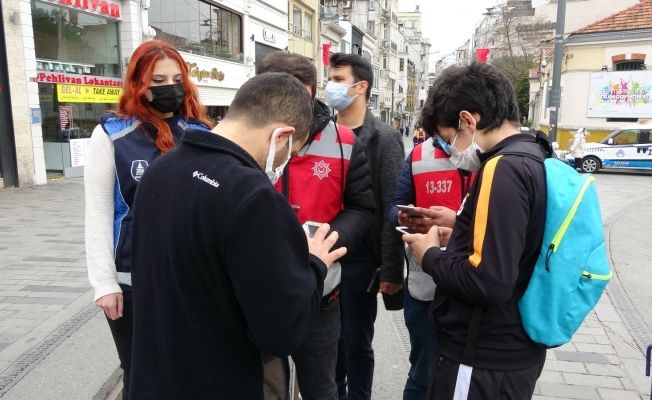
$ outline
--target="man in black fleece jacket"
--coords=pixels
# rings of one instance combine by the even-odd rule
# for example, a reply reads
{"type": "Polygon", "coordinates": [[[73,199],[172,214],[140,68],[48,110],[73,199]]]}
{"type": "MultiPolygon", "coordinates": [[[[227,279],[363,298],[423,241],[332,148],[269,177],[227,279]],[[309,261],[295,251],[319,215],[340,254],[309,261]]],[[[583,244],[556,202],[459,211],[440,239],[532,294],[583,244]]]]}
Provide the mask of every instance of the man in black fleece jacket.
{"type": "Polygon", "coordinates": [[[451,146],[452,154],[451,160],[457,167],[479,173],[459,212],[453,230],[434,227],[427,235],[405,235],[404,240],[409,243],[425,272],[432,276],[437,288],[431,308],[431,318],[438,330],[435,362],[427,399],[445,400],[460,399],[482,400],[531,398],[545,361],[546,349],[531,340],[523,328],[517,303],[526,289],[541,249],[546,214],[546,177],[542,162],[523,155],[509,154],[511,145],[527,146],[550,157],[553,150],[545,139],[519,133],[518,107],[512,85],[500,72],[490,65],[475,63],[468,66],[448,68],[434,84],[422,113],[422,123],[428,132],[437,132],[451,146]],[[440,244],[447,247],[446,251],[440,250],[440,244]]]}
{"type": "Polygon", "coordinates": [[[326,268],[347,251],[343,248],[328,253],[338,238],[337,232],[325,237],[329,228],[326,224],[309,241],[287,200],[272,186],[287,159],[302,147],[309,132],[312,118],[312,101],[302,84],[289,74],[269,74],[258,75],[243,85],[236,95],[226,116],[212,132],[188,129],[179,147],[162,156],[150,165],[140,182],[135,201],[132,268],[134,307],[134,336],[130,399],[263,399],[263,352],[282,358],[292,353],[305,339],[318,317],[326,268]]]}

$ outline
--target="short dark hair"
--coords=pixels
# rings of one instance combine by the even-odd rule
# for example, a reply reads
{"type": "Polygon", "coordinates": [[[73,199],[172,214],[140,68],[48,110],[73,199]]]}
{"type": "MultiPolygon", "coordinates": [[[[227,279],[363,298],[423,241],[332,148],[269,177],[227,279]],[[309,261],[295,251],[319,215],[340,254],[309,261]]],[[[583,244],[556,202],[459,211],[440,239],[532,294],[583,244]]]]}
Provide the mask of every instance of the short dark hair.
{"type": "Polygon", "coordinates": [[[254,129],[261,128],[274,123],[284,123],[297,129],[294,136],[295,140],[303,140],[309,133],[312,125],[313,103],[306,89],[301,82],[291,75],[286,73],[265,73],[256,76],[244,83],[237,92],[223,120],[237,120],[254,129]]]}
{"type": "Polygon", "coordinates": [[[283,72],[292,75],[305,85],[309,85],[312,89],[312,98],[315,98],[317,90],[317,72],[315,67],[309,59],[301,55],[292,53],[288,53],[281,51],[276,51],[264,58],[260,63],[258,67],[258,74],[273,72],[283,72]]]}
{"type": "Polygon", "coordinates": [[[352,74],[356,82],[363,81],[369,82],[366,94],[366,98],[368,101],[371,95],[371,90],[373,86],[373,69],[370,62],[359,55],[342,53],[334,53],[330,58],[331,67],[338,67],[350,65],[352,70],[352,74]]]}
{"type": "Polygon", "coordinates": [[[511,83],[497,68],[485,63],[474,62],[467,66],[453,67],[446,68],[429,91],[428,97],[422,110],[420,124],[428,133],[436,133],[438,125],[444,127],[459,127],[459,115],[462,110],[478,113],[482,120],[476,125],[478,129],[488,132],[498,128],[507,120],[517,127],[519,126],[519,112],[514,89],[511,83]]]}

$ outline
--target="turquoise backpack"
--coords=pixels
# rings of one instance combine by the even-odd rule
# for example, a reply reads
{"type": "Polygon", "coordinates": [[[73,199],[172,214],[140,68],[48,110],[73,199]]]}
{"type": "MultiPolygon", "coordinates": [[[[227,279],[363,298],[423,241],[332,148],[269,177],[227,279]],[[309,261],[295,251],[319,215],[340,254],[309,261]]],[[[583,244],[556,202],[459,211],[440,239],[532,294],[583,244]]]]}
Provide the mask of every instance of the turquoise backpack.
{"type": "Polygon", "coordinates": [[[544,158],[539,145],[520,142],[505,148],[500,154],[520,154],[543,162],[546,174],[547,188],[547,204],[543,243],[533,274],[525,292],[518,304],[524,328],[532,340],[549,347],[555,347],[569,342],[588,314],[596,305],[612,275],[606,253],[602,218],[594,176],[588,174],[580,175],[573,168],[554,158],[544,158]]]}

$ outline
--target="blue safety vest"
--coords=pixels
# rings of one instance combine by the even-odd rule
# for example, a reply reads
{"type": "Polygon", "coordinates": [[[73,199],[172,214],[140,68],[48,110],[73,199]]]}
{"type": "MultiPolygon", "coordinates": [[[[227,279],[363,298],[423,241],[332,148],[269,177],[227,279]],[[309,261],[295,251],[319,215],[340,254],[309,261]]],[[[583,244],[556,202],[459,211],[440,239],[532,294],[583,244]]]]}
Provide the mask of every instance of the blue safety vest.
{"type": "MultiPolygon", "coordinates": [[[[143,124],[135,117],[128,119],[122,119],[111,113],[107,113],[102,116],[100,124],[111,139],[114,147],[115,165],[114,216],[113,223],[114,245],[114,256],[117,273],[117,281],[124,290],[131,290],[131,246],[133,214],[133,204],[138,183],[145,171],[152,161],[162,154],[155,144],[155,134],[150,133],[146,135],[143,130],[143,124]]],[[[175,142],[177,146],[186,129],[191,128],[209,131],[209,127],[200,121],[191,118],[186,121],[183,115],[179,114],[165,120],[170,127],[175,142]]],[[[146,132],[153,132],[155,128],[151,127],[146,132]]]]}

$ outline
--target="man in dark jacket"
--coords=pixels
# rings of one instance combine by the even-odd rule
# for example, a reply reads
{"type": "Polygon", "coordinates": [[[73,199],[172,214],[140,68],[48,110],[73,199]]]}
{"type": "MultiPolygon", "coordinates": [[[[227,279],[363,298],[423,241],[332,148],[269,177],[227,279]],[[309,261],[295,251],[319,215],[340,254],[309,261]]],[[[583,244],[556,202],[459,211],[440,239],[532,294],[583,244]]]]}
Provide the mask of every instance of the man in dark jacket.
{"type": "MultiPolygon", "coordinates": [[[[323,103],[315,100],[313,125],[306,145],[288,164],[281,180],[276,184],[276,188],[287,197],[291,204],[299,207],[297,213],[301,223],[309,222],[327,223],[340,235],[335,247],[344,247],[353,252],[367,235],[371,226],[375,206],[367,160],[362,144],[348,127],[337,125],[332,121],[330,111],[323,103]]],[[[339,299],[341,275],[341,266],[337,262],[329,270],[325,283],[320,316],[309,337],[291,356],[296,366],[299,389],[303,400],[337,400],[338,396],[335,375],[338,342],[340,335],[341,320],[339,299]]],[[[275,72],[289,73],[301,81],[314,99],[316,93],[317,71],[311,61],[301,55],[283,52],[275,52],[263,59],[259,66],[258,73],[275,72]]]]}
{"type": "Polygon", "coordinates": [[[371,173],[372,185],[376,206],[372,228],[363,244],[342,261],[341,305],[342,309],[342,339],[339,350],[337,377],[340,398],[346,399],[348,382],[348,400],[370,399],[373,378],[374,360],[372,345],[373,330],[377,309],[376,293],[379,289],[383,295],[386,307],[395,310],[402,308],[403,300],[402,292],[404,257],[404,246],[398,233],[389,226],[387,214],[394,196],[405,158],[402,139],[397,131],[377,119],[368,111],[367,104],[373,84],[373,70],[370,63],[358,55],[337,53],[331,56],[331,69],[325,95],[327,103],[337,111],[337,122],[352,129],[364,146],[371,173]],[[371,290],[367,289],[373,281],[371,290]]]}
{"type": "Polygon", "coordinates": [[[136,197],[132,257],[133,261],[134,333],[130,399],[263,399],[263,352],[285,358],[299,347],[311,331],[319,315],[324,280],[328,266],[345,253],[345,248],[329,252],[338,237],[336,232],[327,237],[328,225],[323,226],[308,240],[290,205],[273,187],[290,155],[297,152],[305,142],[312,122],[312,101],[302,84],[289,74],[261,74],[245,83],[238,91],[225,118],[210,132],[187,129],[180,146],[157,159],[142,177],[136,197]]]}
{"type": "Polygon", "coordinates": [[[523,155],[509,154],[510,145],[523,143],[551,156],[551,148],[544,139],[537,145],[537,138],[519,132],[519,114],[513,86],[499,71],[487,64],[474,63],[468,66],[447,68],[431,89],[422,113],[422,123],[428,132],[438,132],[451,147],[452,153],[451,161],[458,167],[478,173],[469,195],[461,207],[453,231],[435,227],[426,235],[407,235],[403,238],[409,243],[424,271],[433,277],[437,287],[431,310],[431,317],[438,332],[435,366],[429,387],[428,399],[449,400],[461,398],[473,400],[507,399],[527,399],[532,397],[536,381],[544,366],[546,350],[529,338],[522,325],[517,303],[527,287],[541,249],[546,211],[546,179],[543,164],[539,161],[523,155]],[[446,252],[439,249],[447,243],[446,252]],[[440,242],[440,232],[445,238],[440,242]]]}

